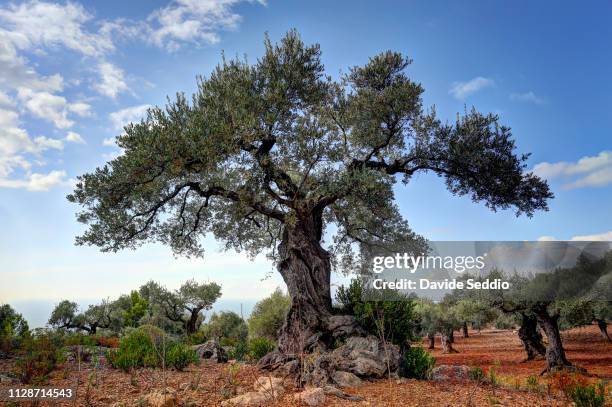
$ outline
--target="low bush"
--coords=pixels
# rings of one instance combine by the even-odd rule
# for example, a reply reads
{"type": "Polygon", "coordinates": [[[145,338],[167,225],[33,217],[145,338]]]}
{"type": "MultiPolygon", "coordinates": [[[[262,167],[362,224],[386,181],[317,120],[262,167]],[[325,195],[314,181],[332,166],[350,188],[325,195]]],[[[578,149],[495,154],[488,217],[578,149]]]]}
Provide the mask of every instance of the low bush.
{"type": "Polygon", "coordinates": [[[483,369],[477,366],[469,369],[468,373],[468,377],[472,380],[479,381],[483,379],[485,375],[484,374],[483,369]]]}
{"type": "Polygon", "coordinates": [[[604,405],[606,392],[605,386],[602,382],[596,385],[589,382],[585,376],[574,373],[570,373],[566,371],[557,371],[551,377],[551,386],[560,390],[578,407],[599,407],[604,405]]]}
{"type": "Polygon", "coordinates": [[[161,367],[174,368],[178,370],[182,370],[190,364],[197,363],[198,359],[196,353],[185,345],[173,341],[164,334],[159,328],[147,326],[143,329],[138,329],[134,330],[123,338],[121,340],[118,348],[110,350],[107,354],[107,359],[112,367],[128,371],[133,368],[150,367],[161,367]]]}
{"type": "Polygon", "coordinates": [[[415,332],[415,302],[412,298],[393,290],[375,290],[364,287],[360,279],[353,279],[347,287],[341,285],[336,292],[336,300],[341,308],[341,313],[348,313],[354,316],[365,330],[378,337],[384,336],[386,340],[403,348],[407,346],[409,342],[417,339],[415,332]],[[362,299],[367,297],[368,301],[362,299]]]}
{"type": "Polygon", "coordinates": [[[202,331],[198,331],[194,333],[185,337],[184,341],[186,344],[193,345],[197,345],[205,343],[208,339],[206,334],[202,331]]]}
{"type": "Polygon", "coordinates": [[[400,373],[403,377],[421,379],[427,379],[435,363],[435,358],[429,353],[421,347],[410,347],[404,351],[404,353],[400,369],[400,373]]]}
{"type": "Polygon", "coordinates": [[[248,327],[242,318],[236,313],[229,311],[223,311],[219,313],[213,313],[210,318],[208,323],[203,325],[202,330],[205,336],[210,339],[217,339],[222,346],[235,346],[240,342],[247,340],[248,332],[248,327]]]}
{"type": "Polygon", "coordinates": [[[197,355],[192,349],[181,343],[172,343],[166,351],[166,365],[180,371],[184,370],[184,368],[191,364],[196,364],[200,361],[197,355]]]}
{"type": "Polygon", "coordinates": [[[24,339],[22,345],[23,354],[18,357],[15,367],[15,373],[22,383],[27,384],[41,385],[46,383],[48,378],[48,374],[54,370],[58,364],[62,363],[65,359],[61,345],[61,341],[50,333],[44,333],[39,335],[29,336],[24,339]]]}
{"type": "Polygon", "coordinates": [[[257,338],[254,338],[249,341],[249,356],[252,360],[257,361],[270,352],[274,350],[275,346],[274,342],[269,339],[265,337],[261,337],[257,338]]]}
{"type": "Polygon", "coordinates": [[[526,382],[527,388],[532,391],[538,391],[539,389],[539,380],[538,376],[532,375],[531,375],[527,377],[526,382]]]}
{"type": "Polygon", "coordinates": [[[232,360],[242,361],[246,359],[248,355],[249,351],[249,347],[247,341],[241,341],[233,345],[227,347],[227,354],[229,359],[232,360]]]}
{"type": "Polygon", "coordinates": [[[566,393],[571,400],[575,403],[576,407],[600,407],[605,405],[605,384],[600,383],[596,385],[593,384],[585,385],[576,384],[578,385],[571,386],[567,389],[566,393]]]}

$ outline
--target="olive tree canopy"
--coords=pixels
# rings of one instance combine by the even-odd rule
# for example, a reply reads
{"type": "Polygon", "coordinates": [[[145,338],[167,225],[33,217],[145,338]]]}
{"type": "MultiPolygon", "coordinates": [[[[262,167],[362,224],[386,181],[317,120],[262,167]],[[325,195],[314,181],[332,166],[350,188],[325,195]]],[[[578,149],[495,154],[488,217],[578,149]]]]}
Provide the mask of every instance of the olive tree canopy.
{"type": "Polygon", "coordinates": [[[142,122],[129,124],[116,141],[124,153],[93,172],[80,176],[74,192],[67,198],[83,207],[77,219],[89,227],[76,243],[100,246],[103,251],[114,251],[157,240],[168,245],[178,254],[202,255],[201,237],[210,233],[229,248],[267,254],[275,260],[293,302],[279,341],[279,350],[287,351],[297,336],[305,337],[304,346],[326,340],[338,324],[331,319],[330,271],[338,259],[350,259],[353,248],[384,247],[397,244],[423,242],[401,216],[392,191],[398,180],[407,183],[416,172],[431,172],[442,177],[451,193],[468,196],[494,210],[511,208],[530,217],[537,210],[547,209],[547,200],[552,197],[546,182],[526,170],[527,155],[517,153],[510,129],[500,124],[497,115],[468,111],[450,124],[440,120],[433,109],[424,110],[421,97],[424,89],[406,75],[410,60],[399,53],[388,51],[371,58],[364,66],[354,67],[339,81],[325,75],[319,45],[305,45],[295,31],[291,31],[276,45],[266,38],[264,55],[252,65],[243,60],[223,60],[208,77],[199,78],[197,91],[190,99],[180,93],[163,108],[153,107],[142,122]],[[324,248],[322,238],[327,229],[335,235],[324,248]]]}

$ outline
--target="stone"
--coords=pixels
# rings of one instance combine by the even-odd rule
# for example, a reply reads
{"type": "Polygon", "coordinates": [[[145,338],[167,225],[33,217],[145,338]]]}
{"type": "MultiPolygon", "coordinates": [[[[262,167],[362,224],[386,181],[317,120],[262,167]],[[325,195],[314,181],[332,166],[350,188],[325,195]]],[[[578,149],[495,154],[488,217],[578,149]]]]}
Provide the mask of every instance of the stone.
{"type": "Polygon", "coordinates": [[[255,382],[253,386],[254,390],[261,393],[264,393],[272,398],[278,398],[283,395],[285,390],[283,386],[283,380],[284,379],[270,376],[260,376],[255,382]]]}
{"type": "Polygon", "coordinates": [[[469,367],[465,365],[441,365],[432,369],[431,374],[431,380],[439,382],[464,381],[469,381],[469,367]]]}
{"type": "Polygon", "coordinates": [[[353,316],[345,315],[333,315],[327,319],[326,324],[326,329],[331,332],[334,338],[341,338],[355,336],[361,336],[366,333],[353,316]]]}
{"type": "Polygon", "coordinates": [[[214,340],[210,340],[205,343],[200,345],[195,345],[191,347],[196,353],[199,358],[204,359],[210,359],[214,360],[218,363],[224,363],[228,361],[227,355],[224,349],[220,345],[218,341],[214,340]]]}
{"type": "Polygon", "coordinates": [[[362,380],[354,374],[349,372],[341,371],[335,371],[331,377],[332,381],[342,388],[349,387],[360,387],[362,384],[362,380]]]}
{"type": "Polygon", "coordinates": [[[294,395],[294,400],[304,404],[311,407],[319,406],[325,403],[326,397],[323,388],[315,387],[303,391],[294,395]]]}
{"type": "Polygon", "coordinates": [[[327,385],[323,387],[324,394],[328,396],[333,396],[350,401],[364,401],[363,397],[355,395],[351,395],[331,385],[327,385]]]}
{"type": "Polygon", "coordinates": [[[170,407],[179,406],[180,404],[177,393],[171,388],[167,388],[164,390],[155,391],[144,396],[144,399],[149,407],[170,407]]]}
{"type": "Polygon", "coordinates": [[[263,393],[255,391],[245,393],[230,399],[222,402],[220,406],[232,406],[255,407],[264,406],[268,404],[271,399],[263,393]]]}
{"type": "Polygon", "coordinates": [[[377,338],[371,335],[366,337],[352,337],[347,339],[346,343],[332,352],[332,356],[336,363],[339,370],[350,372],[362,377],[368,377],[381,378],[385,377],[385,373],[394,372],[399,368],[400,352],[398,346],[390,343],[383,343],[377,338]]]}
{"type": "Polygon", "coordinates": [[[14,384],[19,382],[19,381],[13,374],[9,373],[1,373],[0,376],[0,384],[14,384]]]}

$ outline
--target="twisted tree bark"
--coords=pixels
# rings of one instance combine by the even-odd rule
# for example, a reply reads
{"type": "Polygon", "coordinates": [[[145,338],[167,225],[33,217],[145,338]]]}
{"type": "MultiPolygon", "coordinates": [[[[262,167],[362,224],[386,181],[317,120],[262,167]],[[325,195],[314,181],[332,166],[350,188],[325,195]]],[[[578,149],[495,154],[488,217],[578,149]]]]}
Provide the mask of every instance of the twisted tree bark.
{"type": "Polygon", "coordinates": [[[521,326],[518,331],[519,338],[522,342],[527,354],[526,360],[533,360],[539,356],[544,356],[546,353],[546,348],[542,342],[542,337],[537,328],[537,320],[535,316],[528,315],[525,313],[521,313],[522,320],[521,322],[521,326]]]}

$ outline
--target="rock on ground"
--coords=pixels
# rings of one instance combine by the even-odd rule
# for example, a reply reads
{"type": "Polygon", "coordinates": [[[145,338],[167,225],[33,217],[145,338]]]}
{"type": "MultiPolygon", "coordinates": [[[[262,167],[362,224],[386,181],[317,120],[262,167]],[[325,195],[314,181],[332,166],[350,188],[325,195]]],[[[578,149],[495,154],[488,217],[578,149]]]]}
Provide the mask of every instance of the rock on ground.
{"type": "Polygon", "coordinates": [[[465,381],[469,380],[469,367],[465,365],[453,366],[455,365],[441,365],[434,368],[431,373],[431,379],[438,382],[457,381],[465,381]]]}
{"type": "Polygon", "coordinates": [[[341,387],[360,387],[362,384],[362,380],[354,374],[349,372],[341,371],[335,371],[331,377],[334,383],[341,387]]]}
{"type": "Polygon", "coordinates": [[[253,391],[251,392],[245,393],[230,399],[222,402],[220,406],[231,406],[252,407],[256,407],[268,405],[271,400],[267,395],[262,392],[253,391]]]}
{"type": "Polygon", "coordinates": [[[214,340],[210,340],[205,343],[200,345],[195,345],[191,347],[196,353],[199,358],[204,359],[210,359],[215,360],[219,363],[224,363],[228,361],[227,355],[224,349],[220,345],[218,341],[214,340]]]}
{"type": "Polygon", "coordinates": [[[305,404],[312,407],[317,406],[324,405],[326,397],[323,389],[319,387],[315,388],[308,389],[294,395],[294,400],[305,404]]]}
{"type": "Polygon", "coordinates": [[[399,366],[400,354],[399,347],[390,343],[383,343],[373,335],[365,337],[351,337],[347,339],[346,343],[331,352],[321,352],[310,355],[304,368],[303,382],[317,386],[323,386],[334,382],[333,377],[337,371],[346,372],[362,377],[383,378],[389,373],[394,374],[399,366]]]}
{"type": "Polygon", "coordinates": [[[260,376],[255,382],[253,386],[255,391],[269,395],[273,398],[279,398],[284,394],[283,379],[275,377],[269,376],[260,376]]]}
{"type": "Polygon", "coordinates": [[[170,388],[166,388],[168,389],[153,392],[146,395],[144,399],[149,407],[170,407],[179,406],[180,404],[178,397],[175,391],[170,388]]]}

